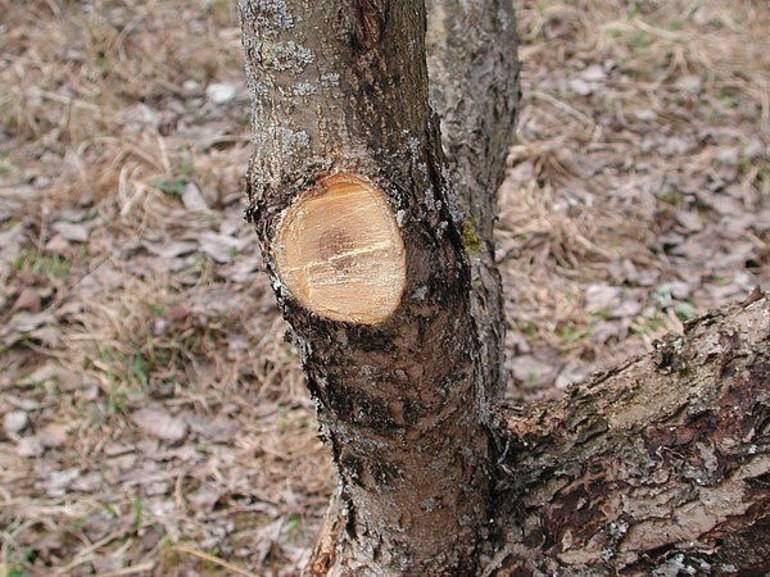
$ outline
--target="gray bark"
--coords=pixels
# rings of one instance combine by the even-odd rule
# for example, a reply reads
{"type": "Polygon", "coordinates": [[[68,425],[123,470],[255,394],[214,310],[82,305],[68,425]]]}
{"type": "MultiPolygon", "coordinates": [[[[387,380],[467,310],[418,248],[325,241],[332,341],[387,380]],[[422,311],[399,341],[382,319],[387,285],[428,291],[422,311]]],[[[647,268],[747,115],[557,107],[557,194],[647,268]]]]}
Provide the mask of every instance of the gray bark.
{"type": "Polygon", "coordinates": [[[473,290],[471,295],[472,311],[479,334],[487,402],[494,402],[505,386],[504,364],[505,324],[501,280],[494,259],[493,229],[496,216],[496,193],[505,175],[505,163],[515,132],[516,115],[520,93],[516,27],[512,0],[487,0],[470,3],[459,0],[428,0],[427,49],[431,104],[441,120],[442,143],[451,172],[453,199],[461,214],[459,220],[471,265],[473,290]]]}
{"type": "Polygon", "coordinates": [[[670,337],[657,345],[656,351],[589,379],[560,402],[535,405],[517,410],[499,408],[499,432],[505,451],[499,458],[498,483],[495,497],[504,546],[498,551],[496,565],[503,568],[496,575],[627,576],[727,575],[764,576],[770,572],[770,298],[757,292],[747,303],[688,323],[684,337],[670,337]]]}
{"type": "Polygon", "coordinates": [[[693,322],[684,337],[668,339],[655,352],[589,380],[560,402],[520,407],[492,407],[502,384],[503,326],[500,285],[493,259],[494,194],[503,172],[519,90],[511,7],[502,0],[430,0],[430,25],[422,3],[390,0],[240,0],[249,85],[252,93],[255,151],[249,174],[249,215],[254,222],[278,300],[300,353],[323,435],[330,447],[340,481],[306,576],[675,575],[763,575],[770,570],[770,300],[759,293],[749,304],[693,322]],[[396,313],[378,325],[325,320],[300,306],[280,280],[275,267],[276,229],[289,205],[324,176],[339,172],[355,173],[385,193],[406,246],[407,286],[396,313]],[[429,92],[442,126],[429,108],[429,92]]]}
{"type": "MultiPolygon", "coordinates": [[[[506,90],[498,93],[505,101],[489,108],[492,119],[476,118],[466,126],[456,121],[452,129],[465,140],[453,159],[454,177],[443,156],[437,119],[428,106],[428,76],[425,55],[426,12],[423,3],[379,0],[312,1],[304,0],[243,0],[240,4],[248,80],[254,102],[255,152],[250,168],[248,213],[255,224],[280,305],[302,359],[310,390],[316,400],[322,434],[329,443],[340,480],[338,496],[329,512],[329,538],[322,538],[308,573],[330,575],[472,575],[477,571],[479,547],[488,525],[489,471],[489,436],[486,428],[487,400],[499,385],[501,341],[499,280],[491,267],[491,235],[474,242],[484,229],[463,233],[462,212],[473,215],[468,203],[488,196],[474,226],[491,229],[494,191],[500,180],[512,121],[513,102],[506,90]],[[386,194],[400,226],[407,254],[407,287],[398,311],[383,324],[369,326],[325,320],[302,308],[283,286],[275,268],[275,236],[282,212],[321,176],[341,171],[363,176],[386,194]],[[496,159],[487,159],[487,143],[480,132],[499,122],[507,130],[495,141],[496,159]],[[484,254],[471,269],[466,249],[469,237],[484,254]],[[482,340],[474,320],[492,310],[482,340]],[[470,300],[473,277],[486,293],[479,299],[470,300]],[[467,171],[476,157],[485,159],[474,176],[467,171]],[[466,185],[465,193],[457,195],[451,187],[466,185]]],[[[479,45],[464,73],[480,69],[515,79],[516,59],[479,45]]],[[[435,83],[447,82],[444,112],[457,109],[464,87],[453,77],[436,75],[435,83]]],[[[493,19],[479,20],[480,30],[490,25],[513,34],[506,7],[499,6],[493,19]]],[[[445,25],[455,31],[463,27],[459,2],[446,2],[445,25]]],[[[467,15],[479,19],[486,13],[473,9],[467,15]]],[[[490,87],[494,79],[479,72],[490,87]]]]}

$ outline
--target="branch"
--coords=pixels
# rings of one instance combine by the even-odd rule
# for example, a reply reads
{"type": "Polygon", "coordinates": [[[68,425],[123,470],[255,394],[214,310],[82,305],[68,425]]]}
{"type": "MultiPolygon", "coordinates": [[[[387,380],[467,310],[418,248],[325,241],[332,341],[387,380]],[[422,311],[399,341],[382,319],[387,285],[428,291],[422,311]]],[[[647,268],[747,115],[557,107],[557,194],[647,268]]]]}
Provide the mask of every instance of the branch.
{"type": "Polygon", "coordinates": [[[770,297],[757,293],[741,306],[707,315],[687,325],[685,337],[671,337],[658,344],[654,352],[592,378],[561,401],[526,407],[526,414],[501,410],[499,424],[506,431],[501,441],[505,449],[499,465],[498,515],[505,520],[509,547],[501,576],[572,571],[593,570],[595,575],[677,575],[676,565],[687,575],[765,574],[770,568],[770,297]]]}
{"type": "Polygon", "coordinates": [[[501,280],[494,261],[493,227],[496,215],[496,194],[504,176],[506,159],[515,135],[515,123],[520,93],[516,30],[512,0],[428,0],[428,20],[427,45],[431,104],[441,120],[442,141],[453,183],[453,200],[462,215],[463,238],[471,261],[473,290],[472,309],[482,345],[482,365],[485,375],[487,402],[495,401],[504,387],[503,365],[505,333],[501,280]]]}
{"type": "Polygon", "coordinates": [[[512,0],[482,0],[471,2],[464,0],[428,0],[428,20],[427,45],[431,104],[441,120],[442,141],[456,186],[457,201],[464,212],[473,218],[481,238],[490,242],[495,215],[496,192],[504,177],[505,162],[514,139],[516,112],[520,94],[516,26],[512,0]]]}

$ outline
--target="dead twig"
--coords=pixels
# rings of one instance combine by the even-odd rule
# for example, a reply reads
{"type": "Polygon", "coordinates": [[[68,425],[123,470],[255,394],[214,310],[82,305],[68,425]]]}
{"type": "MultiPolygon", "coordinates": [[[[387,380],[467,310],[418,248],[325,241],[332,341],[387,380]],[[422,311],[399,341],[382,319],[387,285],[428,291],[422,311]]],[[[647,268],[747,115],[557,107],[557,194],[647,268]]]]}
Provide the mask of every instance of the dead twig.
{"type": "Polygon", "coordinates": [[[259,576],[246,570],[231,564],[219,558],[193,548],[182,545],[178,545],[172,548],[178,552],[185,553],[206,561],[217,565],[244,577],[259,577],[259,576]]]}

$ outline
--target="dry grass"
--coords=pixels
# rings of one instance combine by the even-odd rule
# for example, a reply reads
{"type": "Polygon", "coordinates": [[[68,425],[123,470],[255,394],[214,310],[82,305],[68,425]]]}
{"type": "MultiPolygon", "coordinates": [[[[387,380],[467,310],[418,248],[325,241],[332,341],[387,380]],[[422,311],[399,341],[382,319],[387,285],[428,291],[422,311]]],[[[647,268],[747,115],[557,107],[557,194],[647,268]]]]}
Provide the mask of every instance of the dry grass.
{"type": "Polygon", "coordinates": [[[648,346],[666,331],[680,331],[686,318],[743,296],[754,284],[768,284],[769,272],[770,179],[768,175],[770,72],[770,10],[760,2],[615,2],[543,2],[525,2],[518,18],[524,42],[525,105],[519,126],[520,142],[512,151],[510,176],[501,193],[499,255],[509,296],[511,368],[519,387],[510,391],[514,396],[555,393],[544,385],[555,382],[561,388],[597,366],[648,346]]]}
{"type": "MultiPolygon", "coordinates": [[[[149,1],[0,0],[0,367],[0,413],[7,422],[0,434],[0,577],[89,576],[295,575],[318,527],[328,489],[328,461],[320,445],[299,370],[264,278],[254,236],[241,219],[241,181],[248,155],[248,100],[241,77],[239,34],[232,4],[223,0],[149,1]],[[222,103],[206,95],[212,83],[228,83],[236,92],[222,103]],[[148,425],[136,416],[150,406],[159,417],[148,425]],[[189,211],[191,192],[211,210],[189,211]]],[[[551,395],[596,366],[650,346],[652,340],[698,312],[740,298],[754,285],[770,282],[770,7],[759,1],[522,0],[519,10],[525,89],[519,141],[512,151],[509,176],[501,192],[498,255],[506,284],[512,397],[551,395]]]]}

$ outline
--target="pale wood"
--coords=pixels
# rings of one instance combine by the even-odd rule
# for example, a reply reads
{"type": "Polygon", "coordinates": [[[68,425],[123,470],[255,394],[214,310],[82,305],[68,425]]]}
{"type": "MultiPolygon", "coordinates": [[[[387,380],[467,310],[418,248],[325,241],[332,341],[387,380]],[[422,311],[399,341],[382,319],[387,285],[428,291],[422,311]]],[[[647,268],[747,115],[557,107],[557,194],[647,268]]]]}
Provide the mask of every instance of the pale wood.
{"type": "Polygon", "coordinates": [[[301,194],[286,211],[279,225],[275,253],[278,276],[300,304],[322,317],[333,320],[367,324],[377,324],[389,318],[400,303],[406,281],[405,249],[394,215],[383,194],[363,179],[348,173],[341,173],[322,179],[317,186],[301,194]]]}

